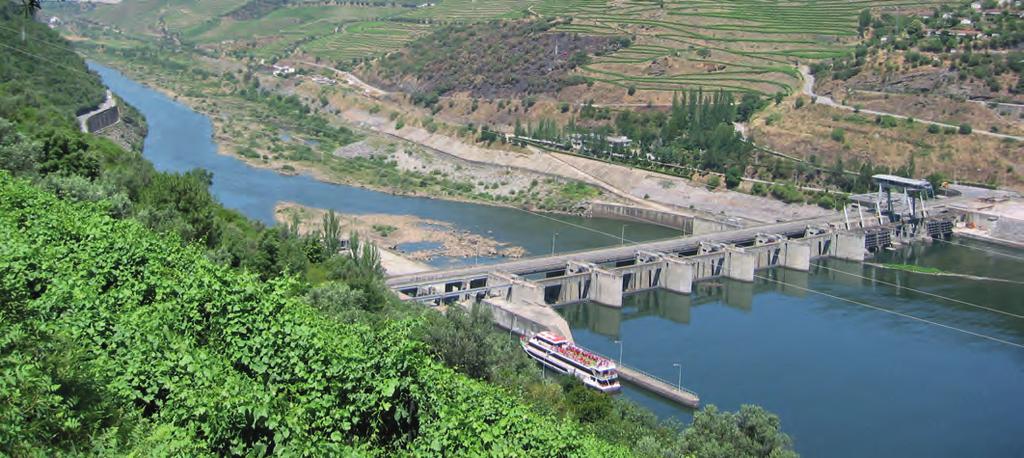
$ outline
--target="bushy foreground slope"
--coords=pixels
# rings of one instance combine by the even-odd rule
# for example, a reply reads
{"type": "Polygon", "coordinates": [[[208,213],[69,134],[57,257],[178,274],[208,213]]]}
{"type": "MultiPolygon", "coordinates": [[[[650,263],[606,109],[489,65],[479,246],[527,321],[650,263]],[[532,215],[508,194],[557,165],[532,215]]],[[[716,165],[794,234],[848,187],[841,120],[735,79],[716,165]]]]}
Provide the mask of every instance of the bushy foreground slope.
{"type": "Polygon", "coordinates": [[[133,448],[140,453],[235,454],[274,452],[292,454],[354,453],[367,454],[588,456],[625,454],[580,433],[575,425],[536,415],[500,390],[461,376],[437,363],[407,336],[408,327],[399,322],[378,330],[328,320],[289,293],[297,286],[290,279],[263,283],[256,276],[213,264],[200,250],[153,233],[134,222],[114,220],[87,206],[69,204],[0,172],[0,438],[1,450],[15,455],[90,450],[122,451],[133,448]]]}

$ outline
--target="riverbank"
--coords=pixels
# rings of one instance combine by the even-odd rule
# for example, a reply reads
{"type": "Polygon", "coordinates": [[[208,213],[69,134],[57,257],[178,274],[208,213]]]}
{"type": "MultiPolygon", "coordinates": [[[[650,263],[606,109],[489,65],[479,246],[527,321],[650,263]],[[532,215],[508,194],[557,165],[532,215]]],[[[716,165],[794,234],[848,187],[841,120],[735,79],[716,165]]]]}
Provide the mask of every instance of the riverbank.
{"type": "Polygon", "coordinates": [[[86,47],[88,57],[118,69],[126,75],[209,117],[213,124],[213,137],[218,146],[218,153],[237,158],[254,167],[272,170],[283,175],[305,174],[323,182],[356,186],[397,195],[425,197],[557,213],[577,213],[588,200],[599,197],[605,200],[623,201],[594,186],[569,177],[478,161],[470,161],[412,142],[382,134],[348,122],[335,115],[336,111],[322,100],[357,96],[348,88],[322,88],[319,94],[297,94],[290,82],[279,88],[280,78],[245,71],[236,64],[211,63],[204,58],[188,53],[175,53],[175,66],[193,66],[210,75],[204,78],[190,78],[163,68],[173,64],[128,60],[106,48],[86,47]],[[337,135],[320,135],[325,130],[353,131],[351,141],[337,143],[337,135]],[[256,87],[272,91],[258,97],[251,95],[256,87]],[[290,112],[281,108],[282,103],[298,111],[290,112]],[[354,145],[363,147],[352,154],[354,145]],[[217,70],[225,72],[215,78],[217,70]]]}
{"type": "MultiPolygon", "coordinates": [[[[380,214],[355,214],[335,213],[340,221],[343,233],[357,232],[362,240],[368,240],[378,247],[392,252],[395,256],[409,261],[405,265],[396,261],[395,268],[387,270],[396,275],[398,270],[422,271],[434,269],[426,262],[455,258],[520,258],[528,252],[522,247],[500,242],[491,237],[456,228],[452,223],[408,215],[380,214]]],[[[316,233],[322,231],[322,222],[328,211],[291,202],[279,202],[274,209],[275,219],[278,223],[297,225],[300,234],[316,233]]]]}
{"type": "MultiPolygon", "coordinates": [[[[169,94],[212,119],[221,153],[240,158],[255,167],[267,168],[283,174],[307,174],[325,182],[340,183],[393,193],[562,213],[578,213],[590,199],[598,197],[602,200],[711,219],[730,219],[753,224],[816,217],[827,211],[816,206],[787,204],[774,199],[726,190],[709,191],[703,184],[681,178],[578,157],[494,143],[481,143],[475,126],[449,125],[435,119],[430,112],[397,99],[400,95],[367,96],[359,86],[318,82],[299,73],[291,78],[277,78],[254,67],[242,68],[238,62],[214,60],[189,51],[167,53],[159,63],[124,59],[110,48],[91,47],[90,56],[124,70],[134,78],[169,94]],[[257,87],[273,94],[274,100],[292,100],[332,126],[347,126],[356,130],[364,141],[377,146],[369,153],[376,158],[348,157],[338,148],[328,148],[289,119],[282,119],[238,95],[257,87]],[[195,79],[166,69],[166,61],[175,61],[174,67],[199,68],[209,76],[195,79]],[[406,153],[423,159],[405,161],[406,153]]],[[[135,41],[132,48],[150,49],[144,41],[135,41]]]]}

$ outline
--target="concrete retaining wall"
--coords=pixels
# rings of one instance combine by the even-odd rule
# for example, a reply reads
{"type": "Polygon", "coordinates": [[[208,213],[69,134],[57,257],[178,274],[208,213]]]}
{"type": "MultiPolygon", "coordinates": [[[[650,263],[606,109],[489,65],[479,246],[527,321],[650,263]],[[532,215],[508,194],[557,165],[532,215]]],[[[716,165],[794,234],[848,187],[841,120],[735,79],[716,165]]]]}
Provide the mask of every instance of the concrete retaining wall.
{"type": "Polygon", "coordinates": [[[89,133],[94,133],[99,131],[116,123],[120,120],[119,115],[119,109],[116,105],[94,114],[86,120],[86,127],[89,133]]]}
{"type": "Polygon", "coordinates": [[[590,212],[591,216],[628,221],[638,221],[662,226],[678,230],[682,233],[688,235],[710,233],[739,228],[739,225],[732,225],[722,222],[700,218],[690,215],[643,208],[626,205],[602,202],[592,202],[590,212]]]}
{"type": "Polygon", "coordinates": [[[990,232],[993,237],[1000,239],[1024,243],[1024,220],[1015,219],[1002,216],[994,222],[994,226],[990,232]]]}

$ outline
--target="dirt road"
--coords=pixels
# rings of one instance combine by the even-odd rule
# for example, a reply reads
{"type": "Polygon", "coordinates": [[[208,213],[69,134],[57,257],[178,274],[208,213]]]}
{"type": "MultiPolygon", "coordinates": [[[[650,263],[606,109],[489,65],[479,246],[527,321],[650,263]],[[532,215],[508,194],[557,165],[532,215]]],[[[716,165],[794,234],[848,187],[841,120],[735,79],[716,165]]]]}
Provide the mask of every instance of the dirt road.
{"type": "MultiPolygon", "coordinates": [[[[894,113],[865,109],[860,109],[839,103],[830,97],[814,93],[815,78],[810,72],[809,67],[802,65],[798,67],[803,78],[803,93],[812,98],[815,103],[849,111],[858,111],[862,113],[883,116],[889,116],[900,119],[907,119],[908,116],[894,113]]],[[[1019,141],[1024,141],[1024,137],[1012,135],[990,132],[982,130],[972,130],[972,133],[982,135],[1003,139],[1011,139],[1019,141]]],[[[960,126],[934,121],[926,120],[915,118],[915,122],[920,122],[926,124],[936,125],[940,127],[958,129],[960,126]]]]}

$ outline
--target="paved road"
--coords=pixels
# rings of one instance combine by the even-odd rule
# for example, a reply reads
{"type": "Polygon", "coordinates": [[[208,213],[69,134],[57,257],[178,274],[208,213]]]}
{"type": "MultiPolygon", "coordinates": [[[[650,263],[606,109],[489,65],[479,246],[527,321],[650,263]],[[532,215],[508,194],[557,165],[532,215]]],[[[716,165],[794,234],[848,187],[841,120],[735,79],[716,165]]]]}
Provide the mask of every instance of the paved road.
{"type": "Polygon", "coordinates": [[[88,128],[87,125],[89,118],[116,105],[116,100],[113,96],[109,88],[106,92],[106,99],[99,107],[85,114],[78,116],[77,118],[81,132],[88,132],[88,128]]]}
{"type": "MultiPolygon", "coordinates": [[[[856,110],[856,108],[839,103],[830,97],[814,93],[814,89],[815,79],[807,66],[803,65],[798,67],[803,77],[803,93],[809,96],[814,100],[816,99],[815,103],[850,111],[856,110]]],[[[1003,139],[1011,139],[1019,141],[1024,141],[1024,137],[1020,136],[989,132],[982,130],[973,130],[972,133],[982,135],[1003,139]]],[[[885,116],[889,116],[900,119],[907,119],[908,116],[887,112],[865,109],[860,109],[859,112],[869,114],[885,116]]],[[[915,118],[915,121],[923,123],[936,125],[941,127],[958,129],[960,126],[933,121],[919,119],[915,118]]]]}

